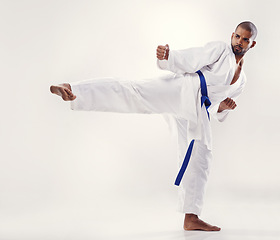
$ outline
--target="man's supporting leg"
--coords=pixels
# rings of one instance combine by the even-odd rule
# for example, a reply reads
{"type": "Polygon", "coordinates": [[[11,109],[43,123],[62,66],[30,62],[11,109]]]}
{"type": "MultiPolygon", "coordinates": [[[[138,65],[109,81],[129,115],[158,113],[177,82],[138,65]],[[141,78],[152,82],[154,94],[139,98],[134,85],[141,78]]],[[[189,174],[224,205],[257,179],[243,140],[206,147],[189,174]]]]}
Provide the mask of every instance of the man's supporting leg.
{"type": "MultiPolygon", "coordinates": [[[[185,214],[184,227],[185,230],[193,230],[214,231],[218,231],[221,229],[219,227],[213,226],[199,219],[199,215],[201,214],[203,203],[205,189],[209,173],[209,166],[212,159],[212,154],[211,152],[204,143],[202,138],[202,140],[195,140],[193,149],[189,164],[181,182],[179,189],[179,199],[180,203],[179,210],[185,214]]],[[[187,129],[189,125],[187,120],[178,119],[176,120],[178,131],[178,144],[179,160],[182,162],[187,149],[188,145],[191,140],[188,135],[188,130],[187,129]]]]}

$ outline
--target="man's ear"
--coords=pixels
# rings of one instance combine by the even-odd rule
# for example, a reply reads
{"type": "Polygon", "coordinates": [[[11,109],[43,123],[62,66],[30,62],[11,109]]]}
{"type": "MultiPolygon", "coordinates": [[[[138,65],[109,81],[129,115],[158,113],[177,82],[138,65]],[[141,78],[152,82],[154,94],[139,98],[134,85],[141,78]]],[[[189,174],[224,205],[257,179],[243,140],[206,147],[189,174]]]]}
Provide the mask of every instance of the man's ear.
{"type": "Polygon", "coordinates": [[[253,42],[250,48],[251,48],[255,47],[256,43],[256,41],[253,41],[253,42]]]}
{"type": "Polygon", "coordinates": [[[231,38],[232,40],[234,36],[234,32],[233,31],[231,38]]]}

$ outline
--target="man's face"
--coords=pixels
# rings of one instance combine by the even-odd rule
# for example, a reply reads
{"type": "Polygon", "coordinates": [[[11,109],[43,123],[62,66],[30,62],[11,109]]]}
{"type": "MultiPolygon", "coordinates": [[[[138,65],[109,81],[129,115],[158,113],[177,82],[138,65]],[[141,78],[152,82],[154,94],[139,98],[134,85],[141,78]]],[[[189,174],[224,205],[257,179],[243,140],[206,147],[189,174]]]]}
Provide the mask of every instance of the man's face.
{"type": "Polygon", "coordinates": [[[252,34],[251,32],[246,30],[241,27],[238,27],[234,33],[232,34],[231,41],[232,49],[235,55],[244,55],[250,48],[254,47],[256,43],[252,38],[252,34]]]}

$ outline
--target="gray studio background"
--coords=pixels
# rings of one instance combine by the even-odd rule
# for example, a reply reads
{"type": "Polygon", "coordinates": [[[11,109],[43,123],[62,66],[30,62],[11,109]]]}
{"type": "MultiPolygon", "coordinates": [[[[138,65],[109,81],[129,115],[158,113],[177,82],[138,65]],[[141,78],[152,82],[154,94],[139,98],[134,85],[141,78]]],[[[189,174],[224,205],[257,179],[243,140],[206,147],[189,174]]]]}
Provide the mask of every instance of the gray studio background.
{"type": "Polygon", "coordinates": [[[172,50],[204,45],[206,42],[219,40],[230,42],[231,35],[238,23],[245,20],[251,20],[257,25],[259,32],[256,48],[249,51],[245,59],[244,67],[248,80],[246,89],[237,102],[238,106],[223,124],[213,121],[214,156],[202,218],[228,229],[249,229],[255,227],[266,230],[279,229],[279,142],[279,127],[280,115],[278,109],[279,71],[279,19],[277,1],[210,1],[124,0],[112,1],[38,0],[6,1],[0,0],[0,37],[1,99],[0,142],[1,146],[0,185],[0,239],[103,239],[118,236],[122,239],[136,239],[135,235],[149,232],[181,230],[183,215],[177,212],[177,188],[173,185],[177,172],[176,145],[162,116],[71,111],[69,104],[50,94],[49,85],[65,82],[73,82],[91,78],[116,76],[120,78],[133,80],[156,77],[167,73],[157,69],[155,52],[157,45],[168,43],[172,50]],[[267,217],[265,222],[260,221],[260,214],[267,217]]]}

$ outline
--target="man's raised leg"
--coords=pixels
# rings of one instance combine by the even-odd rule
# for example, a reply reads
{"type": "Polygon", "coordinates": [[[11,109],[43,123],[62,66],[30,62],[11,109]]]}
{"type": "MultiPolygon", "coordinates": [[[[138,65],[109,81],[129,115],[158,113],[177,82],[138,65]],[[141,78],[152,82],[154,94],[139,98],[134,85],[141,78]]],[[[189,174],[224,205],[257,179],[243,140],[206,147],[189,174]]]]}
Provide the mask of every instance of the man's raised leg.
{"type": "MultiPolygon", "coordinates": [[[[187,114],[185,110],[187,94],[194,94],[192,89],[188,91],[187,83],[192,84],[192,81],[186,81],[182,76],[177,78],[159,78],[146,80],[132,81],[124,81],[117,78],[105,78],[91,79],[74,83],[71,83],[71,90],[70,85],[64,84],[50,87],[52,92],[62,97],[66,101],[71,101],[71,110],[77,110],[105,112],[130,113],[163,114],[181,115],[180,116],[187,114]],[[181,90],[186,88],[186,92],[181,90]]],[[[188,103],[188,108],[194,108],[194,111],[186,111],[189,112],[194,112],[196,108],[195,101],[193,101],[188,103]]],[[[193,95],[191,99],[196,99],[193,95]]]]}

